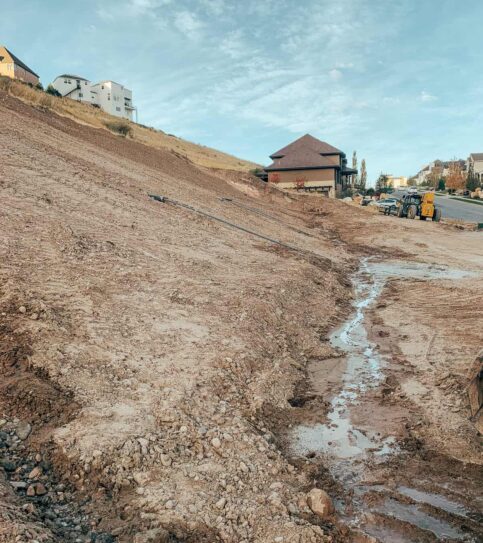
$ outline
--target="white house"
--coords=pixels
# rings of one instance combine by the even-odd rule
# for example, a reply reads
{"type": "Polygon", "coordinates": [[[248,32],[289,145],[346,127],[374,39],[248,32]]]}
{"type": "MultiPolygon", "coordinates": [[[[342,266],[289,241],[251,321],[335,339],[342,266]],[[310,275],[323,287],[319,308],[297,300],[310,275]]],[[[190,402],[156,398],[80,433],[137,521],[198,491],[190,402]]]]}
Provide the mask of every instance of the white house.
{"type": "Polygon", "coordinates": [[[112,115],[132,120],[132,115],[136,108],[132,105],[132,91],[117,83],[116,82],[107,80],[108,81],[103,81],[92,86],[92,91],[96,93],[99,107],[112,115]]]}
{"type": "Polygon", "coordinates": [[[57,77],[51,85],[63,96],[99,107],[108,113],[115,116],[132,120],[133,112],[137,110],[132,103],[132,91],[119,84],[112,81],[105,81],[95,84],[84,78],[76,75],[63,74],[57,77]]]}

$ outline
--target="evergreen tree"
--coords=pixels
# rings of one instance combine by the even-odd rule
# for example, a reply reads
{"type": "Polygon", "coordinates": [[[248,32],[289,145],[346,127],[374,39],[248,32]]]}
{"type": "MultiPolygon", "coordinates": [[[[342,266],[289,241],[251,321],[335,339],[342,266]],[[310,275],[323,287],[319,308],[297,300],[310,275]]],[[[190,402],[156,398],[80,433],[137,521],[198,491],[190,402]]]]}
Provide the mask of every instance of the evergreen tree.
{"type": "MultiPolygon", "coordinates": [[[[352,162],[352,168],[356,170],[357,170],[357,158],[356,151],[353,151],[352,162]]],[[[352,176],[353,180],[353,186],[358,184],[358,175],[356,174],[352,176]]]]}
{"type": "Polygon", "coordinates": [[[367,174],[366,163],[365,159],[362,159],[361,165],[360,180],[360,188],[364,191],[366,186],[367,180],[367,174]]]}

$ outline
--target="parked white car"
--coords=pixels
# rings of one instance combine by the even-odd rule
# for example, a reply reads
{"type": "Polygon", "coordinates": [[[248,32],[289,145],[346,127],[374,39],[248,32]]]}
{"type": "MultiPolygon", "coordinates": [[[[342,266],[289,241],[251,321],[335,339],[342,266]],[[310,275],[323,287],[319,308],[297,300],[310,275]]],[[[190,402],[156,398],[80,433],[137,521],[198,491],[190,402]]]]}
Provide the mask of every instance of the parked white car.
{"type": "Polygon", "coordinates": [[[394,197],[390,197],[392,198],[388,198],[381,200],[377,201],[378,211],[383,212],[386,214],[390,214],[392,209],[396,209],[397,204],[399,201],[399,199],[394,197]]]}

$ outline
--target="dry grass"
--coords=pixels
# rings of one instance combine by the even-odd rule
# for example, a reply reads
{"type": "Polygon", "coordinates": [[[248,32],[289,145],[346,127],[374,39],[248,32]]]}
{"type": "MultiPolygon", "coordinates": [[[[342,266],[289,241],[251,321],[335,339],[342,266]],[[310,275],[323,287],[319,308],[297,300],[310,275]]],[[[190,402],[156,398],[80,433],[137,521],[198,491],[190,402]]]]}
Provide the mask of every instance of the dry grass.
{"type": "MultiPolygon", "coordinates": [[[[259,165],[207,147],[195,144],[172,135],[167,134],[161,131],[131,122],[127,121],[124,123],[129,126],[129,136],[136,141],[155,148],[168,149],[183,155],[196,164],[204,167],[228,170],[247,171],[257,168],[259,165]]],[[[114,123],[119,122],[118,118],[114,117],[99,109],[70,99],[54,97],[20,82],[4,77],[0,77],[0,89],[32,105],[51,110],[60,115],[68,117],[78,122],[98,128],[105,129],[114,123]]]]}

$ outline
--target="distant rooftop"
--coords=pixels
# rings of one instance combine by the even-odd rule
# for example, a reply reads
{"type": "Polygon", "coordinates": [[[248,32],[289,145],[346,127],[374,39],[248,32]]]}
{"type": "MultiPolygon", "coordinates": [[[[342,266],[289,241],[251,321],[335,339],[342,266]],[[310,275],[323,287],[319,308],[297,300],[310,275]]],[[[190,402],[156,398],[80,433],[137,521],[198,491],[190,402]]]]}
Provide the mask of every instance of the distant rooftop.
{"type": "Polygon", "coordinates": [[[61,75],[60,75],[56,78],[72,79],[76,79],[86,81],[90,81],[87,79],[77,75],[67,74],[63,74],[61,75]]]}

